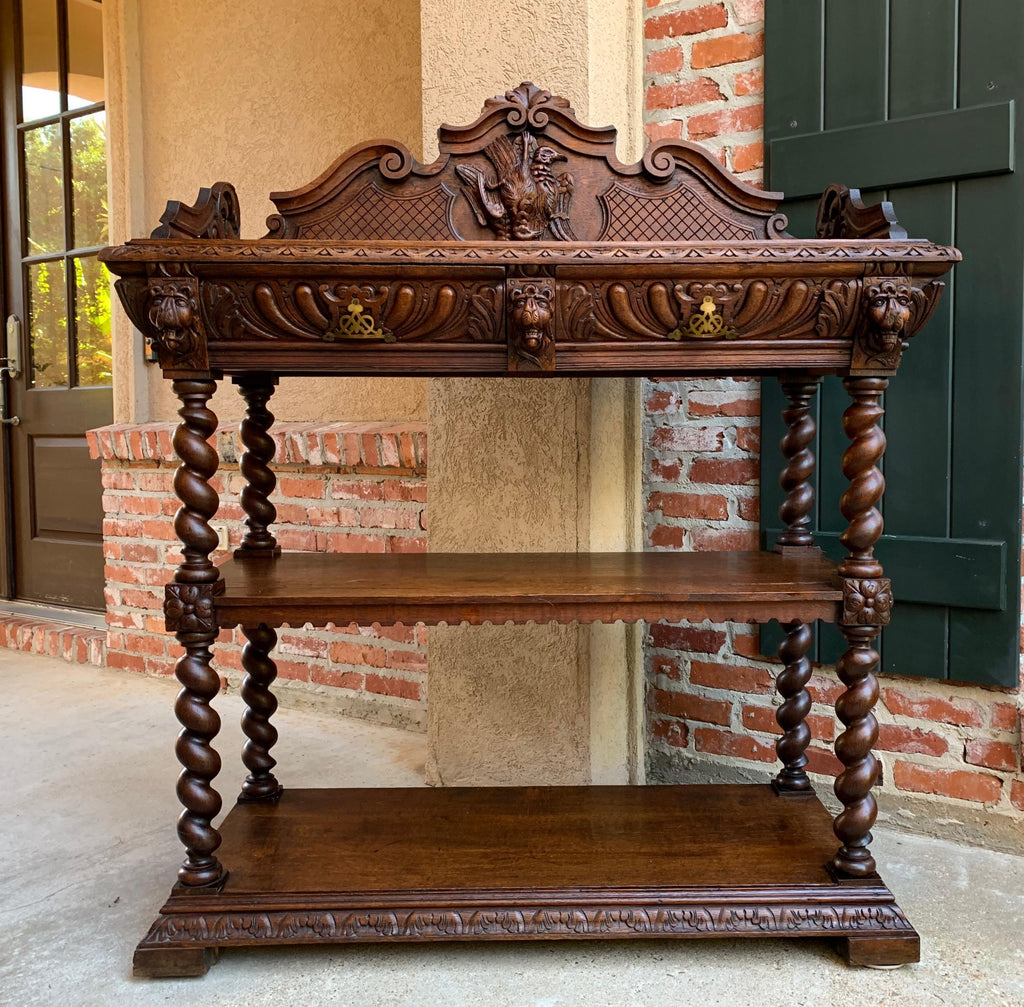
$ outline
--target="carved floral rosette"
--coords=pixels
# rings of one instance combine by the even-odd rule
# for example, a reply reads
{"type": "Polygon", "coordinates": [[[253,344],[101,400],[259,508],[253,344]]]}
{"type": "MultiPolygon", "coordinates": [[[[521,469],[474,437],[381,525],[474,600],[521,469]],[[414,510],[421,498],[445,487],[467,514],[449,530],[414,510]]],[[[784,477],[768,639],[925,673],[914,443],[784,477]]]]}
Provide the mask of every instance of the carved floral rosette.
{"type": "Polygon", "coordinates": [[[215,605],[215,598],[224,592],[225,586],[222,580],[209,583],[186,583],[172,582],[166,585],[164,607],[166,627],[168,631],[183,634],[216,634],[217,628],[215,605]]]}
{"type": "Polygon", "coordinates": [[[843,596],[841,625],[884,626],[889,624],[894,601],[890,578],[842,578],[843,596]]]}

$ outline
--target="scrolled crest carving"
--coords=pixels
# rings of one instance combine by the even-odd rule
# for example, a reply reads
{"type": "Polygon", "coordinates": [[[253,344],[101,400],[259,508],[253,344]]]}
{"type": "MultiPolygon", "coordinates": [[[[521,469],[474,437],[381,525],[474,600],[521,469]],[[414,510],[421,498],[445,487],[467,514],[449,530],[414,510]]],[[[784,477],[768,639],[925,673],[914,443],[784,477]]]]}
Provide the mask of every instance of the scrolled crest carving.
{"type": "Polygon", "coordinates": [[[539,87],[531,82],[523,82],[517,87],[506,91],[503,96],[499,95],[485,100],[483,108],[485,113],[497,109],[503,111],[509,126],[514,129],[520,129],[525,127],[542,130],[547,126],[549,120],[547,109],[558,108],[570,115],[575,114],[568,100],[539,87]]]}
{"type": "Polygon", "coordinates": [[[240,235],[240,212],[236,191],[230,183],[218,182],[208,188],[201,188],[195,203],[190,205],[177,201],[169,201],[160,219],[161,223],[150,235],[155,239],[187,238],[204,239],[237,239],[240,235]]]}
{"type": "Polygon", "coordinates": [[[223,581],[204,583],[183,583],[173,582],[165,586],[164,611],[167,631],[185,634],[215,634],[217,630],[215,606],[215,597],[223,593],[225,586],[223,581]]]}
{"type": "Polygon", "coordinates": [[[817,238],[838,240],[853,239],[876,239],[905,240],[908,234],[897,219],[891,202],[885,201],[869,206],[865,205],[861,199],[860,191],[841,184],[833,184],[824,191],[818,205],[815,234],[817,238]]]}

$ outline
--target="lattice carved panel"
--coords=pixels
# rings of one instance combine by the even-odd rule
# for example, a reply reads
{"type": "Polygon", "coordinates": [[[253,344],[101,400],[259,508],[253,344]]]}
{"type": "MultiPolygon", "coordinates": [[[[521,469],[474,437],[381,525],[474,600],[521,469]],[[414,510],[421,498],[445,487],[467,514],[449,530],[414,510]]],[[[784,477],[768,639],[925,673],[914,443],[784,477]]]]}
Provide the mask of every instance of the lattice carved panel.
{"type": "Polygon", "coordinates": [[[606,223],[599,241],[644,241],[741,240],[754,238],[755,231],[723,216],[698,193],[684,184],[667,193],[643,193],[615,182],[600,198],[604,208],[606,223]]]}
{"type": "Polygon", "coordinates": [[[448,223],[449,210],[455,195],[442,184],[413,195],[396,196],[384,190],[373,181],[369,181],[359,189],[354,197],[342,209],[332,211],[330,216],[302,225],[299,237],[326,240],[449,240],[454,237],[448,223]]]}

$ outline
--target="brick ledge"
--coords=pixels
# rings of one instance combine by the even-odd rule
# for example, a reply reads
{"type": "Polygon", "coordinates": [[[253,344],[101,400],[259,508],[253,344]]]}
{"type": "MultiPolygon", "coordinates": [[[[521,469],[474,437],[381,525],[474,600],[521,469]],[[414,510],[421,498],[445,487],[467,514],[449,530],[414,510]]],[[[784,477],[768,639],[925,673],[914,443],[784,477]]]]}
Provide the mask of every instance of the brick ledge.
{"type": "MultiPolygon", "coordinates": [[[[427,424],[414,422],[337,422],[331,423],[283,422],[275,424],[271,432],[276,444],[275,465],[323,466],[361,472],[392,474],[424,474],[427,466],[427,424]]],[[[87,431],[91,458],[107,461],[136,462],[150,461],[176,463],[172,442],[175,423],[162,422],[138,424],[114,424],[87,431]]],[[[241,453],[238,422],[220,425],[211,442],[215,444],[222,461],[235,464],[241,453]]]]}

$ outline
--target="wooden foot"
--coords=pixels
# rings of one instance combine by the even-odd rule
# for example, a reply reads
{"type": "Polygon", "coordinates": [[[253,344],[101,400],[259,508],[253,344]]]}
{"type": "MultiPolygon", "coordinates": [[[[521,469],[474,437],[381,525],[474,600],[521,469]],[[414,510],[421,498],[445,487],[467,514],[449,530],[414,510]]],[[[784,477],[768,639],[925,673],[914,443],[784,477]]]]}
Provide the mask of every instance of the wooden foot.
{"type": "Polygon", "coordinates": [[[141,945],[136,949],[133,959],[133,976],[143,978],[162,978],[195,977],[204,975],[217,960],[219,953],[217,948],[195,947],[174,948],[156,947],[146,947],[141,945]]]}
{"type": "Polygon", "coordinates": [[[874,967],[894,967],[920,961],[920,939],[916,931],[910,930],[891,935],[877,936],[854,936],[843,938],[839,941],[839,951],[851,965],[874,967]]]}

